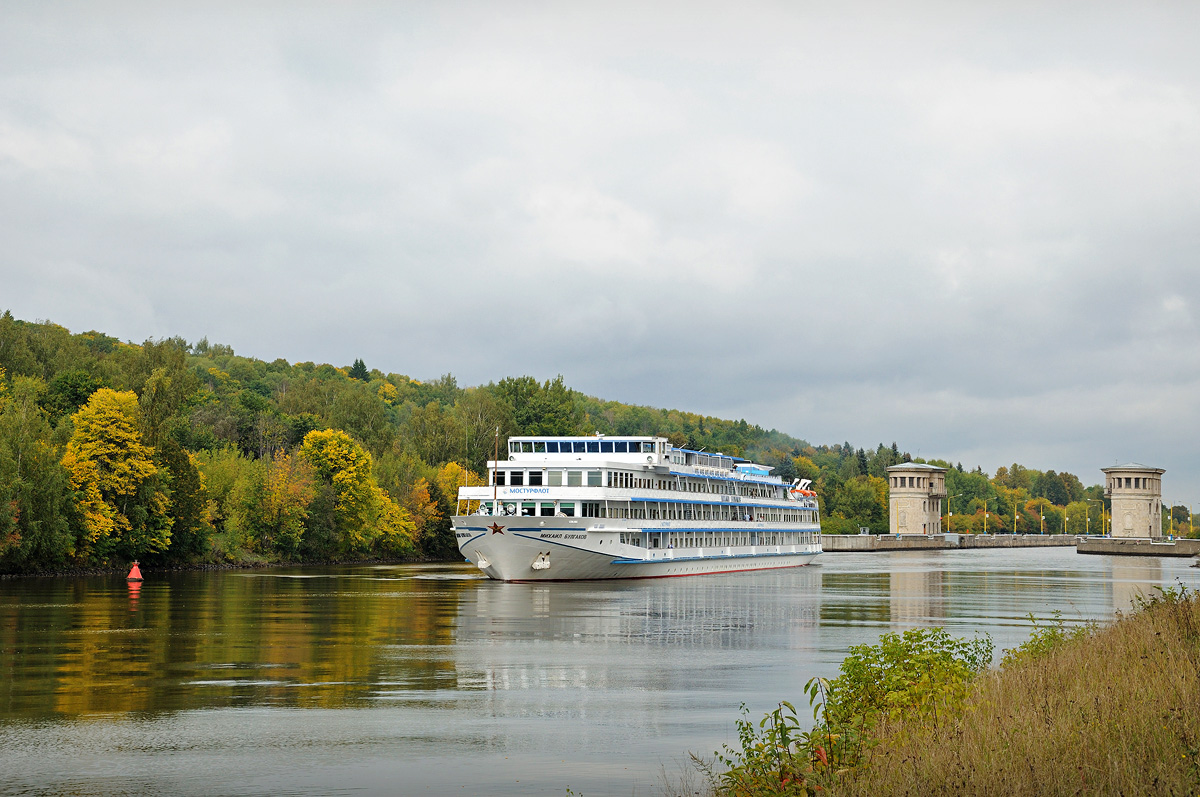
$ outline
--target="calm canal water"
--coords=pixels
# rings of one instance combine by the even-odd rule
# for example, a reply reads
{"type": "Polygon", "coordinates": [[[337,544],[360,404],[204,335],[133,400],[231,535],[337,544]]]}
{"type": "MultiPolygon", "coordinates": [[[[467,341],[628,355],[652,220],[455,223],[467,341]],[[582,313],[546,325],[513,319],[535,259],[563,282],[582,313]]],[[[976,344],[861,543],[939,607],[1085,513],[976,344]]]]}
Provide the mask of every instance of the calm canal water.
{"type": "Polygon", "coordinates": [[[849,645],[876,641],[883,631],[942,624],[958,635],[988,632],[1000,649],[1020,644],[1029,635],[1028,613],[1045,619],[1058,609],[1067,620],[1104,619],[1129,606],[1134,593],[1177,581],[1200,587],[1200,572],[1189,561],[1076,555],[1073,548],[823,555],[805,569],[619,583],[503,584],[482,579],[468,566],[388,566],[176,574],[149,574],[138,590],[118,577],[0,581],[0,794],[140,795],[145,794],[565,794],[654,795],[661,765],[672,771],[688,751],[708,753],[735,738],[734,723],[743,702],[756,718],[784,698],[802,703],[801,686],[812,675],[832,675],[849,645]]]}

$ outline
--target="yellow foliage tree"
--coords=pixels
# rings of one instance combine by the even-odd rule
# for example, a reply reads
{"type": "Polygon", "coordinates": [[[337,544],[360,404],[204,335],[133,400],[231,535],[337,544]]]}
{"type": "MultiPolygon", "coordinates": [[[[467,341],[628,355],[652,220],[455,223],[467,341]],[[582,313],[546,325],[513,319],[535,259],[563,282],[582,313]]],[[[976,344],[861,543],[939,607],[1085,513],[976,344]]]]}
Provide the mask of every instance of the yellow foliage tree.
{"type": "Polygon", "coordinates": [[[413,553],[418,532],[413,520],[407,511],[395,503],[382,489],[374,487],[379,508],[378,523],[379,536],[376,544],[379,553],[389,556],[406,556],[413,553]]]}
{"type": "Polygon", "coordinates": [[[392,556],[411,549],[417,533],[416,527],[407,511],[395,504],[373,481],[371,455],[348,435],[340,430],[313,430],[305,436],[300,453],[313,467],[317,477],[332,486],[341,545],[346,550],[364,550],[375,543],[392,556]]]}
{"type": "MultiPolygon", "coordinates": [[[[435,478],[436,484],[448,501],[457,506],[459,488],[466,486],[480,486],[486,483],[479,475],[464,468],[456,462],[450,461],[439,468],[435,478]]],[[[464,510],[467,515],[479,510],[479,501],[471,501],[459,510],[464,510]]]]}
{"type": "Polygon", "coordinates": [[[315,472],[308,460],[279,451],[275,454],[271,462],[263,472],[263,481],[254,492],[256,503],[251,509],[249,521],[258,543],[267,548],[273,548],[293,557],[299,550],[311,504],[315,495],[315,472]]]}
{"type": "Polygon", "coordinates": [[[72,416],[73,430],[62,461],[70,476],[83,524],[83,543],[79,552],[103,562],[115,552],[130,556],[166,550],[170,542],[172,520],[168,513],[170,504],[153,458],[154,450],[144,443],[139,427],[139,398],[131,391],[119,392],[102,387],[90,397],[87,404],[72,416]]]}
{"type": "Polygon", "coordinates": [[[379,387],[377,393],[379,398],[389,405],[393,405],[398,397],[398,392],[396,387],[389,382],[383,382],[379,387]]]}

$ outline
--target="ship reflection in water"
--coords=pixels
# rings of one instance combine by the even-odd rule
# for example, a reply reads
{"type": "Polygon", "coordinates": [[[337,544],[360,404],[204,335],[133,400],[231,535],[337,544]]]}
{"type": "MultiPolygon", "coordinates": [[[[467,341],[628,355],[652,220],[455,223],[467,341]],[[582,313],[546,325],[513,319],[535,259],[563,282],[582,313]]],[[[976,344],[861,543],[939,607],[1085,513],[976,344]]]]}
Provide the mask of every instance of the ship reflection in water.
{"type": "Polygon", "coordinates": [[[1008,551],[944,551],[822,555],[808,568],[629,582],[503,583],[482,578],[473,566],[391,566],[180,574],[150,574],[136,593],[120,578],[9,580],[0,587],[0,793],[154,793],[323,794],[351,788],[366,793],[564,793],[654,793],[660,765],[736,742],[734,723],[741,703],[757,718],[784,699],[803,702],[801,687],[813,675],[833,676],[850,645],[874,643],[883,632],[941,624],[958,636],[988,632],[1000,650],[1023,642],[1030,630],[1029,614],[1046,620],[1058,610],[1067,622],[1109,618],[1139,594],[1179,578],[1194,588],[1200,576],[1186,561],[1083,556],[1058,548],[1008,551]]]}

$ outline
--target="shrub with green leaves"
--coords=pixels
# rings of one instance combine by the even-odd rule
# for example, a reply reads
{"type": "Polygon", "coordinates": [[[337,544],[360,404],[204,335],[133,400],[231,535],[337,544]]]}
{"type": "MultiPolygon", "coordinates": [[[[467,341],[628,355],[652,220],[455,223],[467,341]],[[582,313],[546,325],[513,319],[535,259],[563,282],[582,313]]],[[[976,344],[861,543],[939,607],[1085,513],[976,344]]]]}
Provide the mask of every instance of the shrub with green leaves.
{"type": "Polygon", "coordinates": [[[877,645],[852,646],[841,666],[841,675],[829,683],[827,713],[832,722],[846,722],[855,718],[890,717],[914,713],[923,714],[935,711],[941,702],[961,700],[969,682],[992,663],[993,641],[987,636],[956,640],[942,627],[884,634],[877,645]]]}
{"type": "Polygon", "coordinates": [[[878,728],[882,720],[927,715],[936,721],[939,710],[959,708],[967,694],[969,683],[992,662],[993,644],[988,636],[957,640],[941,627],[884,634],[878,644],[851,647],[836,679],[812,678],[804,688],[817,721],[810,731],[802,728],[792,704],[784,702],[756,724],[744,716],[738,722],[739,748],[726,747],[715,756],[726,769],[718,775],[705,770],[715,793],[723,795],[808,795],[828,790],[838,778],[861,764],[870,748],[879,742],[878,728]]]}

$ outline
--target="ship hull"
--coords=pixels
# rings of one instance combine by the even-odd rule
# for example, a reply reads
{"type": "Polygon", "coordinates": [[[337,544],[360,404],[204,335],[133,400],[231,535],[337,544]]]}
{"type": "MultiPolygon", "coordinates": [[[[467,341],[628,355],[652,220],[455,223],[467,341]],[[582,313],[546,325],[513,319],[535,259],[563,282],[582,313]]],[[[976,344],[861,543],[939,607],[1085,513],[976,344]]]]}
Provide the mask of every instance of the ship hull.
{"type": "Polygon", "coordinates": [[[461,516],[455,518],[454,526],[461,553],[489,577],[504,581],[552,581],[659,578],[796,567],[807,565],[821,552],[819,542],[802,545],[775,545],[703,548],[649,549],[621,543],[622,534],[641,534],[641,528],[588,528],[576,521],[548,523],[543,519],[518,517],[461,516]]]}

